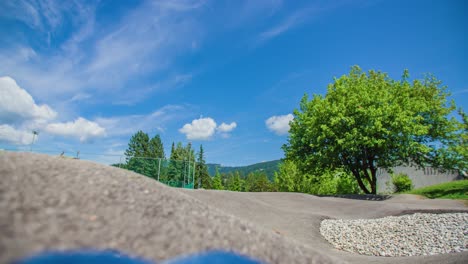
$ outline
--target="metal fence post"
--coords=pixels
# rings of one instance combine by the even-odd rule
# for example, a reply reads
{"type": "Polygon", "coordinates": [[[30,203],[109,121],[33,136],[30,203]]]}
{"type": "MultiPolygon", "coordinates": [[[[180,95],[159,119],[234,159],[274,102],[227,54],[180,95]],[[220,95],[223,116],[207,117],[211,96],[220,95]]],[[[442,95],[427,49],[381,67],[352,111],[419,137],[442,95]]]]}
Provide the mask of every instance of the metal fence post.
{"type": "Polygon", "coordinates": [[[160,172],[161,162],[161,158],[159,158],[158,173],[158,181],[160,181],[160,172]]]}
{"type": "Polygon", "coordinates": [[[192,178],[193,189],[195,189],[195,184],[194,180],[196,167],[196,162],[194,161],[193,173],[192,178]]]}

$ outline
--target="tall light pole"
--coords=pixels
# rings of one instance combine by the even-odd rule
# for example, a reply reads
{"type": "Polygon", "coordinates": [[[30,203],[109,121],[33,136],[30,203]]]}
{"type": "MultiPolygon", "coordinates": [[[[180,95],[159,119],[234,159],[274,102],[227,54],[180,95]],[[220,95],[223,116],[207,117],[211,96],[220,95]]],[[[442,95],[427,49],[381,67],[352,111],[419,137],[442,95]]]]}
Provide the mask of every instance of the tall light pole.
{"type": "Polygon", "coordinates": [[[33,133],[33,137],[32,142],[30,146],[30,150],[32,153],[32,147],[34,143],[35,139],[38,134],[39,133],[35,130],[33,130],[32,133],[33,133]]]}

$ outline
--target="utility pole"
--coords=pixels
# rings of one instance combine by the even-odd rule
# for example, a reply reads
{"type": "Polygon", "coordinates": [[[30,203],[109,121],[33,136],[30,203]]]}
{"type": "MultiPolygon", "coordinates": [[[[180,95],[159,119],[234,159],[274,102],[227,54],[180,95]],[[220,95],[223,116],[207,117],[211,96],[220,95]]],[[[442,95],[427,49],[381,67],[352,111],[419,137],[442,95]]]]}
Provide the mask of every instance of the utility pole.
{"type": "Polygon", "coordinates": [[[161,158],[159,158],[158,173],[158,181],[160,181],[160,174],[161,162],[161,158]]]}
{"type": "Polygon", "coordinates": [[[30,152],[32,152],[32,147],[34,143],[35,139],[38,134],[39,133],[35,130],[33,130],[32,133],[33,133],[33,137],[30,147],[30,152]]]}
{"type": "Polygon", "coordinates": [[[196,162],[194,158],[193,174],[192,175],[192,185],[193,183],[192,189],[195,189],[195,184],[194,180],[196,167],[196,162]]]}

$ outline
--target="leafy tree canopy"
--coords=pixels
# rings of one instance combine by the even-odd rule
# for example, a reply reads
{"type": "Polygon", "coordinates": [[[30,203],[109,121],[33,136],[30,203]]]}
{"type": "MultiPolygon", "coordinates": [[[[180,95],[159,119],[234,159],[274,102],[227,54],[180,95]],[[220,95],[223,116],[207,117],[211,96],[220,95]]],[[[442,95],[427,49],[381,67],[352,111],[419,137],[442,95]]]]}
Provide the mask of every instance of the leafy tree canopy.
{"type": "Polygon", "coordinates": [[[455,109],[454,102],[447,103],[448,93],[439,80],[432,76],[410,82],[408,72],[405,71],[401,80],[393,80],[385,73],[374,71],[364,72],[357,66],[353,66],[349,74],[336,79],[328,87],[326,95],[314,95],[310,101],[306,95],[301,99],[300,108],[294,111],[295,119],[291,121],[288,142],[283,147],[287,160],[292,160],[302,173],[320,170],[343,168],[353,174],[364,193],[376,193],[376,174],[378,168],[389,169],[397,165],[408,164],[440,166],[444,161],[441,150],[452,140],[459,124],[455,119],[447,116],[455,109]]]}

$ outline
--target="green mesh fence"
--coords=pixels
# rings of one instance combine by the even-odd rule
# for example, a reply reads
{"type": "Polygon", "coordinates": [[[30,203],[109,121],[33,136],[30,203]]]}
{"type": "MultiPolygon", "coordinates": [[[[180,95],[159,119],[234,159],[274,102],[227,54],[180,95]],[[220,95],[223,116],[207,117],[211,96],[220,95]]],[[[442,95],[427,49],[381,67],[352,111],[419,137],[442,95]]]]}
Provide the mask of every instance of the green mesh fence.
{"type": "MultiPolygon", "coordinates": [[[[130,170],[157,180],[171,187],[194,189],[195,164],[194,160],[174,160],[158,159],[142,157],[136,157],[126,158],[125,156],[117,155],[107,155],[96,153],[81,153],[78,151],[73,151],[46,149],[39,149],[35,148],[33,152],[39,152],[67,159],[80,159],[93,161],[105,164],[112,164],[112,166],[130,170]]],[[[0,147],[0,155],[2,151],[30,151],[30,147],[28,146],[22,148],[14,147],[0,147]]]]}
{"type": "Polygon", "coordinates": [[[137,157],[127,158],[126,163],[120,164],[120,167],[145,175],[167,185],[173,187],[194,189],[195,162],[186,160],[187,161],[171,160],[137,157]]]}

